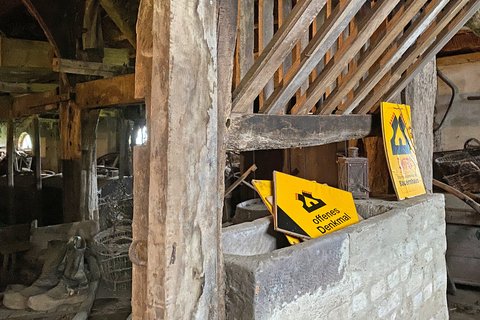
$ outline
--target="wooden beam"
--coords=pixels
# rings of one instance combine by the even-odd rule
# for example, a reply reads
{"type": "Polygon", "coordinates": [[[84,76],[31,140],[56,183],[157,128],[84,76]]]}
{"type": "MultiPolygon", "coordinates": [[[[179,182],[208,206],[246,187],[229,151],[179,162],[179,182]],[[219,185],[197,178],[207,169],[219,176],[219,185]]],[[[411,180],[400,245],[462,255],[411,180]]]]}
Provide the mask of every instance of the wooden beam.
{"type": "Polygon", "coordinates": [[[144,90],[150,90],[151,86],[151,77],[152,69],[151,71],[153,43],[152,34],[153,12],[153,0],[140,0],[137,22],[136,26],[137,36],[136,62],[135,65],[135,98],[141,99],[151,95],[144,90]]]}
{"type": "Polygon", "coordinates": [[[217,1],[197,0],[194,4],[189,0],[154,1],[153,20],[152,106],[149,124],[150,157],[148,257],[147,274],[148,297],[147,304],[147,319],[222,319],[219,309],[225,294],[218,290],[223,276],[220,265],[221,219],[218,215],[217,152],[217,111],[217,1]]]}
{"type": "Polygon", "coordinates": [[[343,49],[336,53],[333,59],[329,62],[325,68],[312,84],[307,92],[307,96],[303,103],[298,104],[292,111],[292,114],[307,114],[320,99],[325,92],[329,85],[335,81],[342,71],[367,42],[374,32],[386,18],[399,2],[399,0],[377,2],[373,8],[371,13],[365,16],[362,27],[356,36],[348,38],[349,43],[345,43],[343,49]]]}
{"type": "Polygon", "coordinates": [[[127,2],[120,0],[99,0],[101,5],[115,24],[134,48],[136,48],[136,34],[135,27],[137,15],[138,6],[138,2],[132,1],[127,2]]]}
{"type": "Polygon", "coordinates": [[[33,118],[33,127],[34,133],[33,146],[35,162],[34,172],[35,172],[36,187],[37,191],[41,190],[42,188],[41,169],[41,156],[40,133],[40,128],[39,119],[37,115],[36,114],[33,118]]]}
{"type": "Polygon", "coordinates": [[[129,255],[132,262],[132,319],[146,319],[147,301],[147,270],[148,256],[147,249],[148,227],[148,207],[149,203],[148,199],[149,191],[149,146],[135,146],[133,150],[133,163],[135,174],[133,181],[134,186],[133,207],[134,211],[132,225],[132,234],[133,240],[129,251],[129,255]]]}
{"type": "Polygon", "coordinates": [[[367,136],[373,132],[372,118],[369,116],[318,116],[306,115],[302,116],[284,115],[269,115],[256,114],[252,115],[237,115],[231,119],[228,135],[227,149],[235,151],[265,150],[268,149],[285,149],[295,147],[302,147],[315,146],[344,141],[352,139],[358,139],[367,136]]]}
{"type": "Polygon", "coordinates": [[[143,101],[135,98],[135,74],[130,74],[128,75],[118,76],[113,78],[96,80],[88,82],[80,83],[76,85],[76,102],[80,109],[99,108],[120,105],[137,104],[143,101]]]}
{"type": "Polygon", "coordinates": [[[379,82],[365,100],[361,102],[361,106],[354,112],[362,114],[367,112],[373,108],[382,100],[386,99],[385,101],[390,100],[394,92],[399,92],[411,81],[413,72],[411,72],[409,77],[403,76],[404,72],[417,61],[417,65],[424,62],[429,63],[425,59],[420,57],[433,42],[433,49],[430,53],[431,56],[430,61],[433,57],[432,52],[438,53],[443,46],[455,33],[451,31],[461,28],[461,22],[467,21],[470,13],[475,11],[474,8],[480,8],[480,1],[469,2],[465,0],[460,1],[449,2],[445,9],[440,13],[435,21],[425,31],[413,46],[404,53],[398,61],[391,69],[389,73],[385,73],[384,79],[379,82]],[[396,84],[400,79],[400,84],[396,84]],[[391,93],[387,93],[390,89],[391,93]]]}
{"type": "Polygon", "coordinates": [[[293,65],[291,69],[286,76],[281,87],[276,90],[265,104],[265,108],[261,111],[268,114],[283,114],[285,106],[291,98],[321,61],[327,52],[332,46],[341,33],[346,27],[351,19],[355,16],[365,2],[362,0],[351,0],[353,1],[343,2],[335,8],[331,15],[330,15],[302,53],[300,63],[293,65]]]}
{"type": "Polygon", "coordinates": [[[8,196],[8,219],[9,224],[13,225],[16,221],[15,206],[15,191],[14,187],[15,181],[15,173],[14,164],[16,159],[15,144],[15,125],[14,120],[10,118],[7,125],[7,178],[8,196]]]}
{"type": "Polygon", "coordinates": [[[47,92],[33,94],[29,94],[20,96],[14,98],[12,108],[12,117],[17,118],[54,111],[58,108],[58,103],[69,101],[71,98],[70,94],[65,94],[57,95],[55,91],[51,91],[47,92]]]}
{"type": "Polygon", "coordinates": [[[235,91],[233,95],[233,112],[243,113],[249,111],[249,107],[253,102],[255,98],[272,77],[297,42],[308,28],[310,24],[323,7],[326,1],[324,0],[301,0],[296,4],[288,18],[280,28],[257,60],[247,73],[243,78],[239,86],[235,91]]]}
{"type": "Polygon", "coordinates": [[[27,40],[8,38],[0,36],[0,67],[18,67],[18,66],[34,68],[40,68],[51,69],[51,61],[53,57],[53,48],[48,42],[27,40]]]}
{"type": "Polygon", "coordinates": [[[0,81],[0,92],[14,93],[18,94],[21,93],[36,93],[50,91],[54,90],[58,88],[58,84],[54,83],[17,83],[0,81]]]}
{"type": "Polygon", "coordinates": [[[120,66],[108,65],[104,63],[83,61],[79,60],[63,59],[53,58],[52,68],[54,72],[62,72],[62,73],[82,75],[99,76],[107,78],[112,77],[117,74],[121,74],[126,68],[120,66]]]}
{"type": "Polygon", "coordinates": [[[382,37],[375,43],[371,43],[369,48],[362,56],[355,71],[350,74],[350,76],[345,79],[341,85],[334,89],[334,90],[327,98],[320,108],[315,112],[318,114],[331,114],[335,108],[339,106],[342,101],[356,85],[394,41],[401,33],[407,25],[420,10],[428,0],[411,0],[405,9],[397,12],[389,23],[382,37]]]}
{"type": "Polygon", "coordinates": [[[13,101],[13,97],[10,96],[10,95],[6,95],[4,96],[0,96],[0,120],[8,120],[11,116],[11,112],[13,101]]]}
{"type": "Polygon", "coordinates": [[[480,8],[480,1],[478,1],[469,2],[461,12],[445,27],[444,27],[431,46],[425,51],[424,51],[415,64],[409,66],[406,74],[404,74],[400,81],[395,84],[391,90],[387,93],[386,98],[390,99],[391,96],[393,96],[405,88],[407,84],[411,82],[414,77],[427,65],[445,45],[463,26],[480,8]]]}
{"type": "Polygon", "coordinates": [[[405,33],[401,37],[394,46],[389,49],[379,61],[373,70],[370,70],[368,77],[360,83],[357,89],[355,89],[353,97],[349,97],[338,113],[343,114],[348,114],[358,107],[362,101],[368,96],[377,94],[374,89],[376,85],[382,87],[388,79],[387,75],[393,67],[402,57],[421,35],[426,31],[442,10],[449,2],[448,0],[435,0],[429,4],[419,18],[417,18],[405,33]]]}

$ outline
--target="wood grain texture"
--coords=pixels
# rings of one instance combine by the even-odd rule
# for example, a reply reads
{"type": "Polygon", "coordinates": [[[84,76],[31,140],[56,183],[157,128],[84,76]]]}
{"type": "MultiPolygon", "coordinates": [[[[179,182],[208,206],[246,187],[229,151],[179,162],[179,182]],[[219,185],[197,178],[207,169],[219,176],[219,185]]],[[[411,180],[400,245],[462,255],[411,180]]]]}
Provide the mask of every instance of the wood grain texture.
{"type": "Polygon", "coordinates": [[[316,79],[309,88],[305,102],[301,104],[296,108],[295,113],[302,114],[308,113],[320,99],[327,87],[335,81],[342,71],[367,42],[374,32],[380,25],[394,8],[398,4],[399,0],[378,2],[372,9],[372,13],[365,17],[359,32],[355,37],[350,38],[348,43],[345,43],[342,50],[336,52],[334,57],[327,65],[320,75],[316,79]]]}
{"type": "MultiPolygon", "coordinates": [[[[132,224],[132,230],[133,238],[132,247],[136,242],[140,245],[136,245],[137,255],[148,262],[147,252],[148,218],[148,214],[149,176],[149,146],[135,146],[133,153],[133,163],[135,174],[133,183],[134,185],[133,208],[134,212],[132,224]],[[145,256],[140,256],[142,252],[145,256]],[[144,248],[140,251],[138,248],[144,248]]],[[[146,319],[147,294],[147,266],[132,263],[132,319],[146,319]]]]}
{"type": "Polygon", "coordinates": [[[375,80],[364,86],[371,90],[367,90],[361,85],[362,94],[356,94],[355,102],[349,103],[348,109],[356,108],[353,112],[362,114],[376,108],[381,100],[387,101],[401,91],[413,79],[409,76],[408,83],[403,75],[403,73],[418,60],[420,64],[424,59],[417,60],[422,53],[434,42],[436,38],[449,23],[462,9],[469,1],[462,0],[453,2],[444,1],[439,5],[426,12],[424,16],[416,22],[420,25],[404,36],[399,45],[399,49],[392,53],[393,57],[387,61],[379,74],[375,76],[375,80]],[[403,86],[401,90],[397,90],[395,83],[402,78],[403,86]],[[440,11],[443,4],[444,10],[440,11]]]}
{"type": "Polygon", "coordinates": [[[442,19],[438,24],[444,26],[434,39],[436,40],[431,40],[429,34],[427,39],[420,39],[425,43],[432,43],[426,50],[421,50],[422,52],[421,56],[417,59],[415,63],[409,66],[406,73],[394,84],[385,96],[387,98],[395,95],[399,92],[404,89],[407,84],[424,68],[427,63],[429,63],[444,46],[462,27],[480,8],[480,1],[471,1],[452,19],[447,19],[447,24],[444,24],[442,19]]]}
{"type": "MultiPolygon", "coordinates": [[[[272,77],[287,56],[291,51],[295,44],[300,38],[321,9],[325,5],[325,0],[300,0],[293,9],[289,16],[277,32],[248,72],[242,79],[241,83],[234,92],[233,103],[233,112],[248,112],[249,106],[272,77]]],[[[243,41],[240,41],[241,46],[243,41]]]]}
{"type": "Polygon", "coordinates": [[[321,114],[331,114],[335,109],[356,85],[380,57],[401,33],[414,16],[417,14],[427,1],[428,0],[418,0],[416,1],[411,1],[406,9],[398,12],[395,15],[389,23],[384,32],[382,32],[383,36],[378,40],[370,44],[370,46],[366,52],[362,54],[362,58],[355,71],[350,74],[350,76],[345,79],[341,85],[334,89],[334,91],[328,97],[316,113],[321,114]]]}
{"type": "Polygon", "coordinates": [[[404,92],[406,104],[411,106],[412,125],[414,138],[415,150],[419,167],[427,192],[432,192],[433,166],[433,145],[434,141],[433,132],[433,125],[434,115],[437,93],[437,76],[435,59],[431,60],[407,86],[404,92]]]}
{"type": "Polygon", "coordinates": [[[228,137],[227,149],[237,151],[263,150],[270,149],[284,149],[294,147],[300,147],[315,146],[352,139],[362,138],[369,135],[372,131],[372,117],[343,116],[316,116],[268,115],[256,114],[254,115],[242,115],[231,118],[231,124],[228,131],[228,137]]]}
{"type": "Polygon", "coordinates": [[[136,26],[136,35],[137,37],[136,41],[137,45],[136,52],[135,75],[135,98],[140,99],[150,95],[150,93],[144,91],[152,89],[151,88],[152,58],[153,54],[153,37],[152,33],[153,15],[153,0],[140,0],[138,15],[136,26]]]}
{"type": "Polygon", "coordinates": [[[76,103],[80,109],[98,108],[116,105],[126,105],[139,103],[143,101],[135,98],[135,74],[129,74],[127,75],[119,76],[107,79],[96,80],[77,84],[76,87],[76,103]]]}
{"type": "Polygon", "coordinates": [[[147,319],[219,319],[218,307],[224,296],[217,290],[221,276],[218,268],[220,239],[218,222],[217,127],[217,6],[215,1],[201,0],[167,0],[154,2],[152,84],[152,106],[150,122],[150,162],[148,256],[147,277],[148,294],[147,305],[147,319]],[[186,29],[190,32],[177,32],[186,29]]]}
{"type": "Polygon", "coordinates": [[[269,114],[283,114],[285,106],[298,89],[299,89],[308,77],[311,72],[315,69],[338,38],[341,33],[348,25],[350,21],[360,9],[365,1],[358,0],[354,0],[342,5],[337,6],[332,13],[321,26],[303,52],[299,63],[292,66],[285,78],[281,87],[275,90],[275,91],[267,102],[263,112],[269,114]]]}

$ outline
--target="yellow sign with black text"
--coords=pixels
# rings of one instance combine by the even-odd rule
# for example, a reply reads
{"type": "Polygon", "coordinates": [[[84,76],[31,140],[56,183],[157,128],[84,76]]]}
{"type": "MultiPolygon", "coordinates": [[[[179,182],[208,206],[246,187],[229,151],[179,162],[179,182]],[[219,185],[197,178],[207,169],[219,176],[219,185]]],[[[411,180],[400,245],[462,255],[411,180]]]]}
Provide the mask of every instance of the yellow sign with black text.
{"type": "MultiPolygon", "coordinates": [[[[271,214],[273,215],[273,185],[272,181],[268,180],[252,180],[252,183],[262,200],[271,214]]],[[[301,242],[300,239],[293,237],[289,235],[285,235],[289,243],[293,245],[301,242]]]]}
{"type": "Polygon", "coordinates": [[[322,184],[275,171],[274,174],[274,210],[275,230],[283,232],[298,237],[307,239],[319,237],[341,229],[358,222],[361,218],[357,213],[352,194],[348,192],[322,184]]]}
{"type": "Polygon", "coordinates": [[[396,193],[399,200],[416,196],[426,193],[423,181],[418,164],[414,146],[412,129],[411,124],[411,113],[410,106],[383,102],[381,106],[382,130],[387,162],[396,193]]]}

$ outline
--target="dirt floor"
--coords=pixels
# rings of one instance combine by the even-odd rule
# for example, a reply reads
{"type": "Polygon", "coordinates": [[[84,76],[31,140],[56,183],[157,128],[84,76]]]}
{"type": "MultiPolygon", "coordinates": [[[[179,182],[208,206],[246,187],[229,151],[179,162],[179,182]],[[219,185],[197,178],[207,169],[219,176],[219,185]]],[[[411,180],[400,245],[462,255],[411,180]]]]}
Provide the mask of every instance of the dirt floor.
{"type": "Polygon", "coordinates": [[[449,310],[451,320],[480,320],[480,288],[471,287],[465,286],[457,286],[457,290],[456,295],[447,295],[448,300],[449,310]]]}

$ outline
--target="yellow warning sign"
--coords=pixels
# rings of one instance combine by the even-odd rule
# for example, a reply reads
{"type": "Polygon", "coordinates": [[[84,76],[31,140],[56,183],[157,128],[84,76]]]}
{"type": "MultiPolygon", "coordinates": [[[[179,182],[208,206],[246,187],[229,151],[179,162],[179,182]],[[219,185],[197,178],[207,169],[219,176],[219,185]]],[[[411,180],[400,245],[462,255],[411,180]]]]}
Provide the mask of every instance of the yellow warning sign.
{"type": "Polygon", "coordinates": [[[381,105],[382,131],[387,161],[391,176],[398,199],[401,200],[423,194],[426,192],[421,174],[419,169],[414,146],[411,124],[411,115],[410,106],[383,102],[381,105]]]}
{"type": "Polygon", "coordinates": [[[357,222],[361,219],[357,213],[352,194],[349,192],[338,189],[322,184],[296,177],[283,173],[274,171],[274,205],[275,229],[289,234],[303,238],[314,238],[342,229],[357,222]]]}
{"type": "MultiPolygon", "coordinates": [[[[262,200],[271,214],[273,215],[273,185],[272,181],[268,180],[252,180],[252,183],[262,200]]],[[[300,239],[287,235],[286,236],[286,237],[289,243],[293,245],[301,242],[300,239]]]]}

